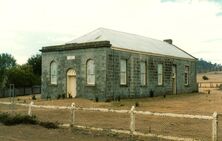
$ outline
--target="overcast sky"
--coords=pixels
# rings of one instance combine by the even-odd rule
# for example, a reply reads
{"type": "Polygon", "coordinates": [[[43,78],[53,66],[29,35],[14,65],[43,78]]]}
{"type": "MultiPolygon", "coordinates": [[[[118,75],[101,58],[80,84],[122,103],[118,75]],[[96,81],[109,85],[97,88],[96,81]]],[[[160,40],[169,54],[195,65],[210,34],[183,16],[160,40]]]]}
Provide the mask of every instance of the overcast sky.
{"type": "Polygon", "coordinates": [[[45,46],[59,44],[63,44],[80,36],[101,27],[137,34],[161,40],[170,38],[173,39],[173,43],[196,57],[205,59],[214,63],[222,63],[222,0],[138,0],[0,0],[0,53],[9,53],[13,55],[19,64],[25,63],[29,57],[39,52],[42,46],[45,46]]]}

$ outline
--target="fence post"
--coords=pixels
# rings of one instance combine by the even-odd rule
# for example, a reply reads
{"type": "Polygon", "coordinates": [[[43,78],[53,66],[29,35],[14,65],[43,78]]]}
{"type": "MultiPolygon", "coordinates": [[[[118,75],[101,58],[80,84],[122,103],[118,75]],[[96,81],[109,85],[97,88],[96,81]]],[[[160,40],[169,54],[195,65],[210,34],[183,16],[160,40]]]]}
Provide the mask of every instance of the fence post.
{"type": "Polygon", "coordinates": [[[74,125],[75,121],[75,103],[72,103],[71,106],[71,125],[74,125]]]}
{"type": "Polygon", "coordinates": [[[212,141],[217,141],[218,137],[217,139],[218,135],[218,116],[217,112],[214,112],[213,114],[212,127],[212,141]]]}
{"type": "Polygon", "coordinates": [[[31,116],[32,116],[32,113],[31,108],[34,102],[32,100],[29,105],[28,111],[28,115],[31,116]]]}
{"type": "Polygon", "coordinates": [[[135,106],[132,106],[132,107],[130,111],[130,130],[132,134],[135,132],[135,106]]]}

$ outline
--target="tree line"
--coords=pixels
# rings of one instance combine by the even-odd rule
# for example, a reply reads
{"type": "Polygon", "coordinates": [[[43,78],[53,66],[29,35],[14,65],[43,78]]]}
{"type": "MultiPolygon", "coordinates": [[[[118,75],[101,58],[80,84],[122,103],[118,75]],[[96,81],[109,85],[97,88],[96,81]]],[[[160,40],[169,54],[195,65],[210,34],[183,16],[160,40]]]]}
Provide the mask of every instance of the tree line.
{"type": "MultiPolygon", "coordinates": [[[[42,58],[41,54],[37,54],[30,57],[26,63],[22,65],[17,64],[15,59],[11,54],[3,53],[1,54],[0,55],[0,89],[4,88],[9,87],[10,84],[15,84],[16,87],[30,87],[34,85],[40,85],[41,83],[41,66],[42,58]]],[[[206,61],[201,58],[202,59],[198,59],[197,64],[197,72],[200,73],[214,71],[222,71],[222,65],[220,64],[212,63],[208,61],[206,61]]]]}
{"type": "Polygon", "coordinates": [[[17,87],[30,87],[34,85],[40,85],[41,83],[41,61],[42,59],[41,54],[37,54],[30,57],[26,63],[22,65],[17,64],[15,58],[10,54],[6,53],[2,53],[1,55],[0,53],[0,89],[6,88],[9,87],[10,84],[14,84],[16,88],[17,87]]]}
{"type": "Polygon", "coordinates": [[[221,64],[213,63],[209,61],[206,61],[201,58],[202,59],[198,59],[197,64],[197,72],[200,73],[204,73],[212,71],[222,71],[222,65],[221,64]]]}

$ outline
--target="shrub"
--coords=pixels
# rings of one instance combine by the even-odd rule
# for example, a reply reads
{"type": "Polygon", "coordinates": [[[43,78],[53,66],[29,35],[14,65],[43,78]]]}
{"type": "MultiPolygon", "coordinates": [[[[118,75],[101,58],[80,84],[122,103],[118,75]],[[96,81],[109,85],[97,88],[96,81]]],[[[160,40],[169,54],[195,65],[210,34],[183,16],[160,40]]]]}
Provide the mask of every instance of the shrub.
{"type": "Polygon", "coordinates": [[[59,95],[58,94],[57,99],[60,99],[61,97],[61,95],[59,95]]]}
{"type": "Polygon", "coordinates": [[[46,99],[49,100],[50,99],[51,101],[51,96],[47,96],[46,99]]]}
{"type": "Polygon", "coordinates": [[[34,116],[22,115],[18,114],[14,116],[10,115],[7,113],[3,113],[1,114],[0,115],[0,122],[6,125],[10,125],[25,124],[37,124],[37,121],[36,116],[34,116]]]}
{"type": "Polygon", "coordinates": [[[49,129],[51,128],[53,129],[58,128],[58,124],[57,123],[49,122],[42,122],[38,121],[38,118],[37,120],[36,116],[21,115],[19,114],[15,115],[11,115],[7,113],[0,113],[0,123],[3,123],[5,125],[9,125],[9,126],[13,125],[22,124],[31,124],[35,125],[37,124],[44,127],[49,129]]]}
{"type": "Polygon", "coordinates": [[[99,102],[99,98],[97,97],[95,97],[95,101],[98,102],[99,102]]]}
{"type": "Polygon", "coordinates": [[[62,94],[62,98],[65,99],[65,94],[62,94]]]}
{"type": "Polygon", "coordinates": [[[205,75],[201,78],[204,80],[209,80],[209,78],[205,75]]]}
{"type": "Polygon", "coordinates": [[[104,101],[106,102],[110,102],[113,101],[109,98],[108,98],[104,101]]]}
{"type": "Polygon", "coordinates": [[[49,122],[39,122],[39,125],[49,129],[54,129],[58,128],[58,127],[57,123],[49,122]]]}
{"type": "Polygon", "coordinates": [[[117,98],[118,103],[119,102],[120,102],[121,99],[119,95],[117,98]]]}
{"type": "Polygon", "coordinates": [[[150,97],[153,97],[154,95],[154,91],[152,90],[150,90],[150,97]]]}
{"type": "Polygon", "coordinates": [[[36,100],[36,98],[34,94],[32,97],[32,100],[36,100]]]}
{"type": "Polygon", "coordinates": [[[140,106],[139,102],[135,102],[135,107],[139,107],[140,106]]]}

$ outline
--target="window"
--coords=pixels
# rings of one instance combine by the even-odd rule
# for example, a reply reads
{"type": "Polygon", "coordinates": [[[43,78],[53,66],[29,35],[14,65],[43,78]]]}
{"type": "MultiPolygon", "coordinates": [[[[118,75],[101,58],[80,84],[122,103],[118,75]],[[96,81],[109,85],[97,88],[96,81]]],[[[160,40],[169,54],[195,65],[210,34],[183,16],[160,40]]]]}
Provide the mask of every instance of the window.
{"type": "Polygon", "coordinates": [[[163,68],[162,64],[158,64],[158,85],[162,85],[163,83],[163,68]]]}
{"type": "Polygon", "coordinates": [[[56,61],[52,61],[50,65],[50,78],[51,84],[55,84],[56,86],[57,82],[57,66],[55,62],[56,61]]]}
{"type": "Polygon", "coordinates": [[[184,80],[186,86],[187,85],[189,84],[189,66],[185,66],[185,72],[184,76],[185,82],[184,80]]]}
{"type": "Polygon", "coordinates": [[[141,81],[141,85],[144,86],[146,85],[146,77],[147,79],[146,74],[146,63],[145,62],[141,62],[140,65],[140,75],[141,81]]]}
{"type": "Polygon", "coordinates": [[[122,85],[126,85],[126,60],[121,60],[120,63],[120,84],[122,85]]]}
{"type": "Polygon", "coordinates": [[[91,85],[95,85],[95,67],[94,60],[91,60],[91,59],[87,61],[87,84],[91,85]]]}

